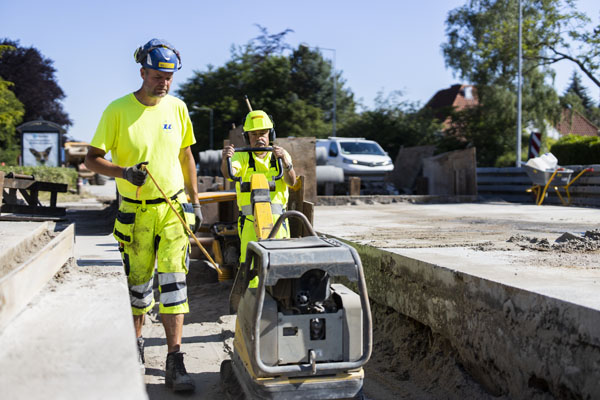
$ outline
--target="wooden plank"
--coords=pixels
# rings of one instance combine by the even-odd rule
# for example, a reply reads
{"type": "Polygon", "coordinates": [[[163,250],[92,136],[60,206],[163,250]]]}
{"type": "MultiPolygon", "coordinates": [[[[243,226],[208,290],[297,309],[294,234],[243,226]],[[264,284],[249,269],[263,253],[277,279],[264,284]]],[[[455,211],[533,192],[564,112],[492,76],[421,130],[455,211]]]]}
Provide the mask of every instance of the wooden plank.
{"type": "Polygon", "coordinates": [[[26,222],[35,222],[56,221],[66,221],[66,218],[61,217],[47,216],[33,216],[11,215],[4,215],[0,217],[0,221],[26,222]]]}
{"type": "MultiPolygon", "coordinates": [[[[585,173],[573,183],[573,186],[578,185],[600,185],[600,176],[588,176],[591,174],[585,173]]],[[[576,178],[572,175],[572,179],[576,178]]]]}
{"type": "Polygon", "coordinates": [[[477,168],[477,174],[491,173],[494,174],[500,173],[509,174],[526,174],[525,170],[521,168],[513,167],[505,167],[501,168],[491,167],[481,167],[477,168]]]}
{"type": "Polygon", "coordinates": [[[493,184],[497,183],[512,184],[531,184],[531,180],[530,177],[517,175],[513,176],[507,176],[485,175],[478,175],[478,185],[485,184],[493,184]]]}
{"type": "Polygon", "coordinates": [[[33,185],[31,185],[28,189],[40,191],[56,192],[60,192],[62,193],[67,192],[68,188],[68,184],[60,183],[47,182],[35,181],[33,185]]]}
{"type": "MultiPolygon", "coordinates": [[[[576,186],[574,185],[569,187],[569,192],[570,192],[572,196],[578,194],[593,194],[597,195],[600,194],[600,186],[576,186]]],[[[561,193],[565,193],[566,192],[560,186],[559,189],[561,193]]]]}
{"type": "Polygon", "coordinates": [[[478,193],[495,192],[523,192],[527,189],[533,185],[482,185],[478,187],[478,193]]]}
{"type": "Polygon", "coordinates": [[[9,178],[5,178],[4,181],[3,187],[5,188],[14,189],[27,189],[35,183],[35,181],[9,178]]]}
{"type": "MultiPolygon", "coordinates": [[[[304,201],[303,208],[303,213],[307,218],[311,225],[313,225],[314,221],[314,203],[306,201],[304,201]]],[[[304,236],[308,235],[308,231],[304,228],[303,229],[303,236],[304,236]]]]}
{"type": "Polygon", "coordinates": [[[12,319],[18,314],[55,274],[74,254],[74,224],[71,224],[40,251],[0,280],[0,330],[6,327],[12,319]]]}
{"type": "Polygon", "coordinates": [[[231,201],[235,201],[237,196],[235,191],[231,192],[200,192],[198,195],[199,202],[202,204],[209,203],[224,202],[231,201]]]}
{"type": "MultiPolygon", "coordinates": [[[[288,210],[295,210],[303,213],[304,193],[304,184],[305,180],[304,176],[298,176],[295,185],[289,189],[289,197],[287,207],[288,210]]],[[[291,237],[302,237],[302,222],[295,218],[290,218],[289,220],[291,237]]]]}
{"type": "Polygon", "coordinates": [[[64,216],[66,213],[66,209],[63,207],[34,206],[25,205],[8,204],[4,204],[0,207],[1,212],[21,214],[45,215],[56,216],[64,216]]]}

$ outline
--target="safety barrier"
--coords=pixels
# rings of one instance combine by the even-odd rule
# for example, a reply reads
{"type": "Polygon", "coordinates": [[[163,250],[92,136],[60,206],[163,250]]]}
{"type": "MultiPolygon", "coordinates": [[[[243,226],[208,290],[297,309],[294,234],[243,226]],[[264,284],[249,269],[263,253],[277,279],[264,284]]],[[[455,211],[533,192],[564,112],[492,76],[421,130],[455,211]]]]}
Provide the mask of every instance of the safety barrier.
{"type": "MultiPolygon", "coordinates": [[[[478,194],[481,198],[490,200],[497,199],[512,202],[535,204],[535,194],[525,192],[534,185],[523,168],[511,167],[505,168],[477,168],[477,182],[478,194]]],[[[577,175],[582,169],[593,168],[593,172],[586,172],[571,185],[569,189],[571,196],[571,205],[577,206],[600,207],[600,164],[594,165],[571,165],[562,167],[574,170],[573,176],[577,175]]],[[[542,204],[562,204],[552,185],[549,186],[547,197],[542,204]]]]}

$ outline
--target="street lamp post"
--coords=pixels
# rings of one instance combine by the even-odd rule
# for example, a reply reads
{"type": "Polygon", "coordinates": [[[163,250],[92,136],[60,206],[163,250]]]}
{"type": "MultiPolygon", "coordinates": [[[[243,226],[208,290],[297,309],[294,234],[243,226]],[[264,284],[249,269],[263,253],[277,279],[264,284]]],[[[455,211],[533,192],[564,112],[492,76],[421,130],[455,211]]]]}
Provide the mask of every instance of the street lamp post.
{"type": "Polygon", "coordinates": [[[516,156],[516,167],[519,168],[521,167],[521,146],[522,124],[522,5],[521,0],[519,0],[519,19],[518,24],[519,28],[518,37],[518,91],[517,108],[518,106],[517,115],[517,133],[516,156]]]}
{"type": "Polygon", "coordinates": [[[209,149],[212,150],[214,145],[213,140],[214,135],[213,134],[213,109],[209,107],[202,106],[198,106],[194,105],[193,108],[194,110],[203,111],[209,111],[209,149]]]}
{"type": "Polygon", "coordinates": [[[311,49],[324,50],[331,51],[333,55],[332,62],[333,71],[332,75],[333,83],[333,96],[332,117],[332,136],[335,137],[336,135],[336,101],[337,83],[335,66],[336,64],[336,50],[332,48],[312,47],[301,43],[301,46],[311,49]]]}

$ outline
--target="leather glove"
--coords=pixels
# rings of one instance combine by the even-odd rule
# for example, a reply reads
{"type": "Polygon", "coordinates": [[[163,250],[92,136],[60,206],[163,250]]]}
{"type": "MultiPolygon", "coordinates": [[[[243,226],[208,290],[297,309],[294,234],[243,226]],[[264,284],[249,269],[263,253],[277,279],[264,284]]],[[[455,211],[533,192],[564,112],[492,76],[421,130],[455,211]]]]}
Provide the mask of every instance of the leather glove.
{"type": "Polygon", "coordinates": [[[194,233],[198,232],[203,221],[203,217],[200,204],[193,204],[192,203],[195,216],[194,233]]]}
{"type": "Polygon", "coordinates": [[[142,186],[145,182],[147,177],[147,173],[145,169],[142,169],[142,165],[147,165],[148,163],[147,161],[136,164],[136,165],[132,167],[126,167],[123,171],[123,179],[125,179],[134,185],[138,186],[142,186]]]}

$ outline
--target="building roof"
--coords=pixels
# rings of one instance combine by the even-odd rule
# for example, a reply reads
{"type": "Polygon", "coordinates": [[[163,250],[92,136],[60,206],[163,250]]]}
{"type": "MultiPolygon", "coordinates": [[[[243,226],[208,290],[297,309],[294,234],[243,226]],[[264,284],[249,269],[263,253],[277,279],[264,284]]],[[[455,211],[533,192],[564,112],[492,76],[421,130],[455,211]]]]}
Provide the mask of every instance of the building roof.
{"type": "Polygon", "coordinates": [[[436,118],[443,121],[444,130],[450,127],[451,123],[450,117],[448,115],[449,111],[459,111],[468,107],[474,106],[478,104],[478,101],[476,89],[473,85],[455,84],[449,88],[438,91],[428,102],[425,106],[432,109],[436,118]]]}
{"type": "Polygon", "coordinates": [[[572,109],[566,108],[562,110],[560,121],[556,126],[561,135],[568,135],[570,134],[582,136],[599,136],[599,128],[578,112],[572,109]]]}
{"type": "Polygon", "coordinates": [[[473,106],[478,104],[476,89],[473,85],[455,84],[449,88],[438,91],[429,101],[426,106],[433,109],[438,109],[451,106],[458,110],[462,109],[469,106],[473,106]]]}

